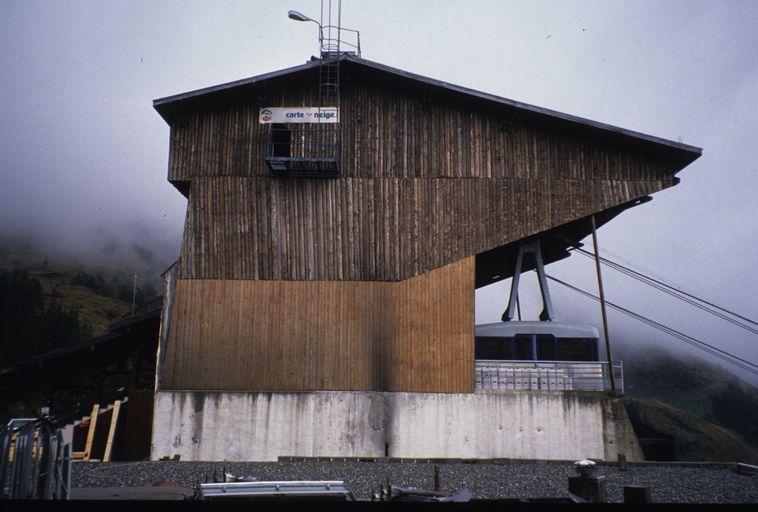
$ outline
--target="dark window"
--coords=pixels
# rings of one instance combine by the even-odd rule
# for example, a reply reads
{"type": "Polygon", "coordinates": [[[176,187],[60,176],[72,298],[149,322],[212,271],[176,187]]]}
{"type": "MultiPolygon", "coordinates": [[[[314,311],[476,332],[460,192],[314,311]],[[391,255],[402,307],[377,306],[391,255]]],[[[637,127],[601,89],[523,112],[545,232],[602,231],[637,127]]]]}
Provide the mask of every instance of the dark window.
{"type": "Polygon", "coordinates": [[[274,123],[272,126],[271,143],[272,141],[271,155],[274,157],[291,157],[290,142],[291,134],[289,126],[286,124],[280,124],[274,123]]]}
{"type": "Polygon", "coordinates": [[[514,337],[513,348],[513,359],[518,360],[534,360],[533,347],[533,340],[531,335],[518,335],[514,337]]]}
{"type": "Polygon", "coordinates": [[[575,361],[590,361],[597,360],[596,351],[596,339],[579,339],[563,338],[558,343],[558,360],[575,361]]]}
{"type": "Polygon", "coordinates": [[[484,360],[507,360],[511,359],[511,338],[495,337],[475,337],[475,359],[484,360]]]}
{"type": "Polygon", "coordinates": [[[555,349],[555,337],[548,335],[537,335],[537,360],[550,361],[555,360],[556,356],[555,349]]]}

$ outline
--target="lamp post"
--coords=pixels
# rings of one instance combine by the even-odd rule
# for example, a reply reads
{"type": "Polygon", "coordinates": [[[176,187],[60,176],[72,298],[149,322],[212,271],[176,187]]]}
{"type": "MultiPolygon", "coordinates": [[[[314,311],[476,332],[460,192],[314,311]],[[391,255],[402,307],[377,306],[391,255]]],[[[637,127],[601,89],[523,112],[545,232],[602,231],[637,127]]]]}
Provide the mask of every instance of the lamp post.
{"type": "Polygon", "coordinates": [[[295,10],[288,10],[288,17],[294,21],[303,22],[313,22],[317,24],[319,28],[319,44],[321,53],[323,53],[323,27],[321,23],[295,10]]]}

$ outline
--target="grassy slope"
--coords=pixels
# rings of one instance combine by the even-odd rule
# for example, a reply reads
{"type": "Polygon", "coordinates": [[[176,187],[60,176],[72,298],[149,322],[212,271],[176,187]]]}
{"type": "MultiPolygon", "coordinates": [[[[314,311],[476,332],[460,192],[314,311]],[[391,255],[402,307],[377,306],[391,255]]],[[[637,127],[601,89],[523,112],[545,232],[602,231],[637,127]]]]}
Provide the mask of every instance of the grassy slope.
{"type": "Polygon", "coordinates": [[[623,399],[630,416],[662,432],[672,435],[675,439],[676,454],[677,460],[702,461],[719,461],[757,463],[758,459],[758,449],[730,430],[688,412],[655,399],[627,396],[623,399]]]}
{"type": "Polygon", "coordinates": [[[106,333],[108,325],[130,311],[131,305],[118,299],[100,295],[83,286],[70,284],[71,279],[80,270],[80,266],[54,263],[45,263],[45,258],[34,254],[15,252],[0,249],[0,269],[9,270],[20,270],[28,272],[30,276],[39,280],[43,290],[45,305],[49,303],[55,291],[59,294],[58,302],[65,308],[74,307],[79,309],[79,315],[80,323],[88,322],[92,327],[92,335],[97,336],[106,333]]]}
{"type": "Polygon", "coordinates": [[[630,416],[663,433],[673,435],[676,443],[677,459],[684,460],[758,462],[758,448],[741,435],[714,419],[713,405],[715,397],[735,378],[724,370],[699,360],[678,358],[666,352],[647,353],[645,358],[625,357],[625,390],[627,394],[625,400],[630,416]]]}

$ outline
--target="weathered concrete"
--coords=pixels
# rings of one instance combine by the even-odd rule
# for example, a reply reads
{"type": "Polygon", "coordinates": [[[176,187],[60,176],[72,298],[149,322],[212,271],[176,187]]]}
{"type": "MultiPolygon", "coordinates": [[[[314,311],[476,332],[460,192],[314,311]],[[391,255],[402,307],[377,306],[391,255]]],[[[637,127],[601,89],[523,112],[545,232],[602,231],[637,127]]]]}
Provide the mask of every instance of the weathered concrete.
{"type": "Polygon", "coordinates": [[[282,456],[331,457],[477,458],[508,458],[574,460],[581,458],[615,460],[619,451],[626,454],[628,461],[638,457],[630,451],[625,429],[626,416],[619,413],[605,394],[589,392],[486,392],[471,394],[340,392],[273,393],[259,392],[162,392],[156,394],[151,458],[180,455],[182,460],[273,461],[282,456]]]}

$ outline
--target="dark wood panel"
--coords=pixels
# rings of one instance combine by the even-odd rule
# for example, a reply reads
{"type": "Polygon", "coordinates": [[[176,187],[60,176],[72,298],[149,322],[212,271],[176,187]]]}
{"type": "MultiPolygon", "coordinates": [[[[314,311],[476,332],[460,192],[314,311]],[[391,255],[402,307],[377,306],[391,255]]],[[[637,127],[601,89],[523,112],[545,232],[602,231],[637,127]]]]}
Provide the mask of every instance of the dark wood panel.
{"type": "MultiPolygon", "coordinates": [[[[425,99],[417,93],[383,87],[354,78],[347,80],[341,98],[341,175],[348,177],[418,177],[543,178],[637,180],[658,180],[673,174],[672,165],[609,143],[564,131],[560,132],[525,122],[513,114],[498,110],[476,108],[434,99],[425,99]]],[[[316,105],[315,83],[295,82],[280,88],[266,91],[265,97],[240,97],[233,103],[205,105],[183,114],[182,121],[172,126],[169,172],[170,181],[187,181],[196,176],[265,176],[267,172],[264,160],[266,139],[271,126],[257,123],[260,106],[287,106],[316,105]]]]}
{"type": "Polygon", "coordinates": [[[432,392],[471,392],[473,387],[474,293],[474,258],[467,258],[453,264],[411,279],[399,282],[342,282],[235,280],[178,280],[173,305],[172,320],[161,379],[163,389],[286,390],[376,390],[432,392]]]}
{"type": "Polygon", "coordinates": [[[651,193],[671,185],[670,181],[589,180],[532,178],[512,179],[345,178],[337,180],[275,180],[267,178],[212,177],[193,178],[181,255],[180,278],[217,279],[398,281],[414,276],[651,193]]]}

